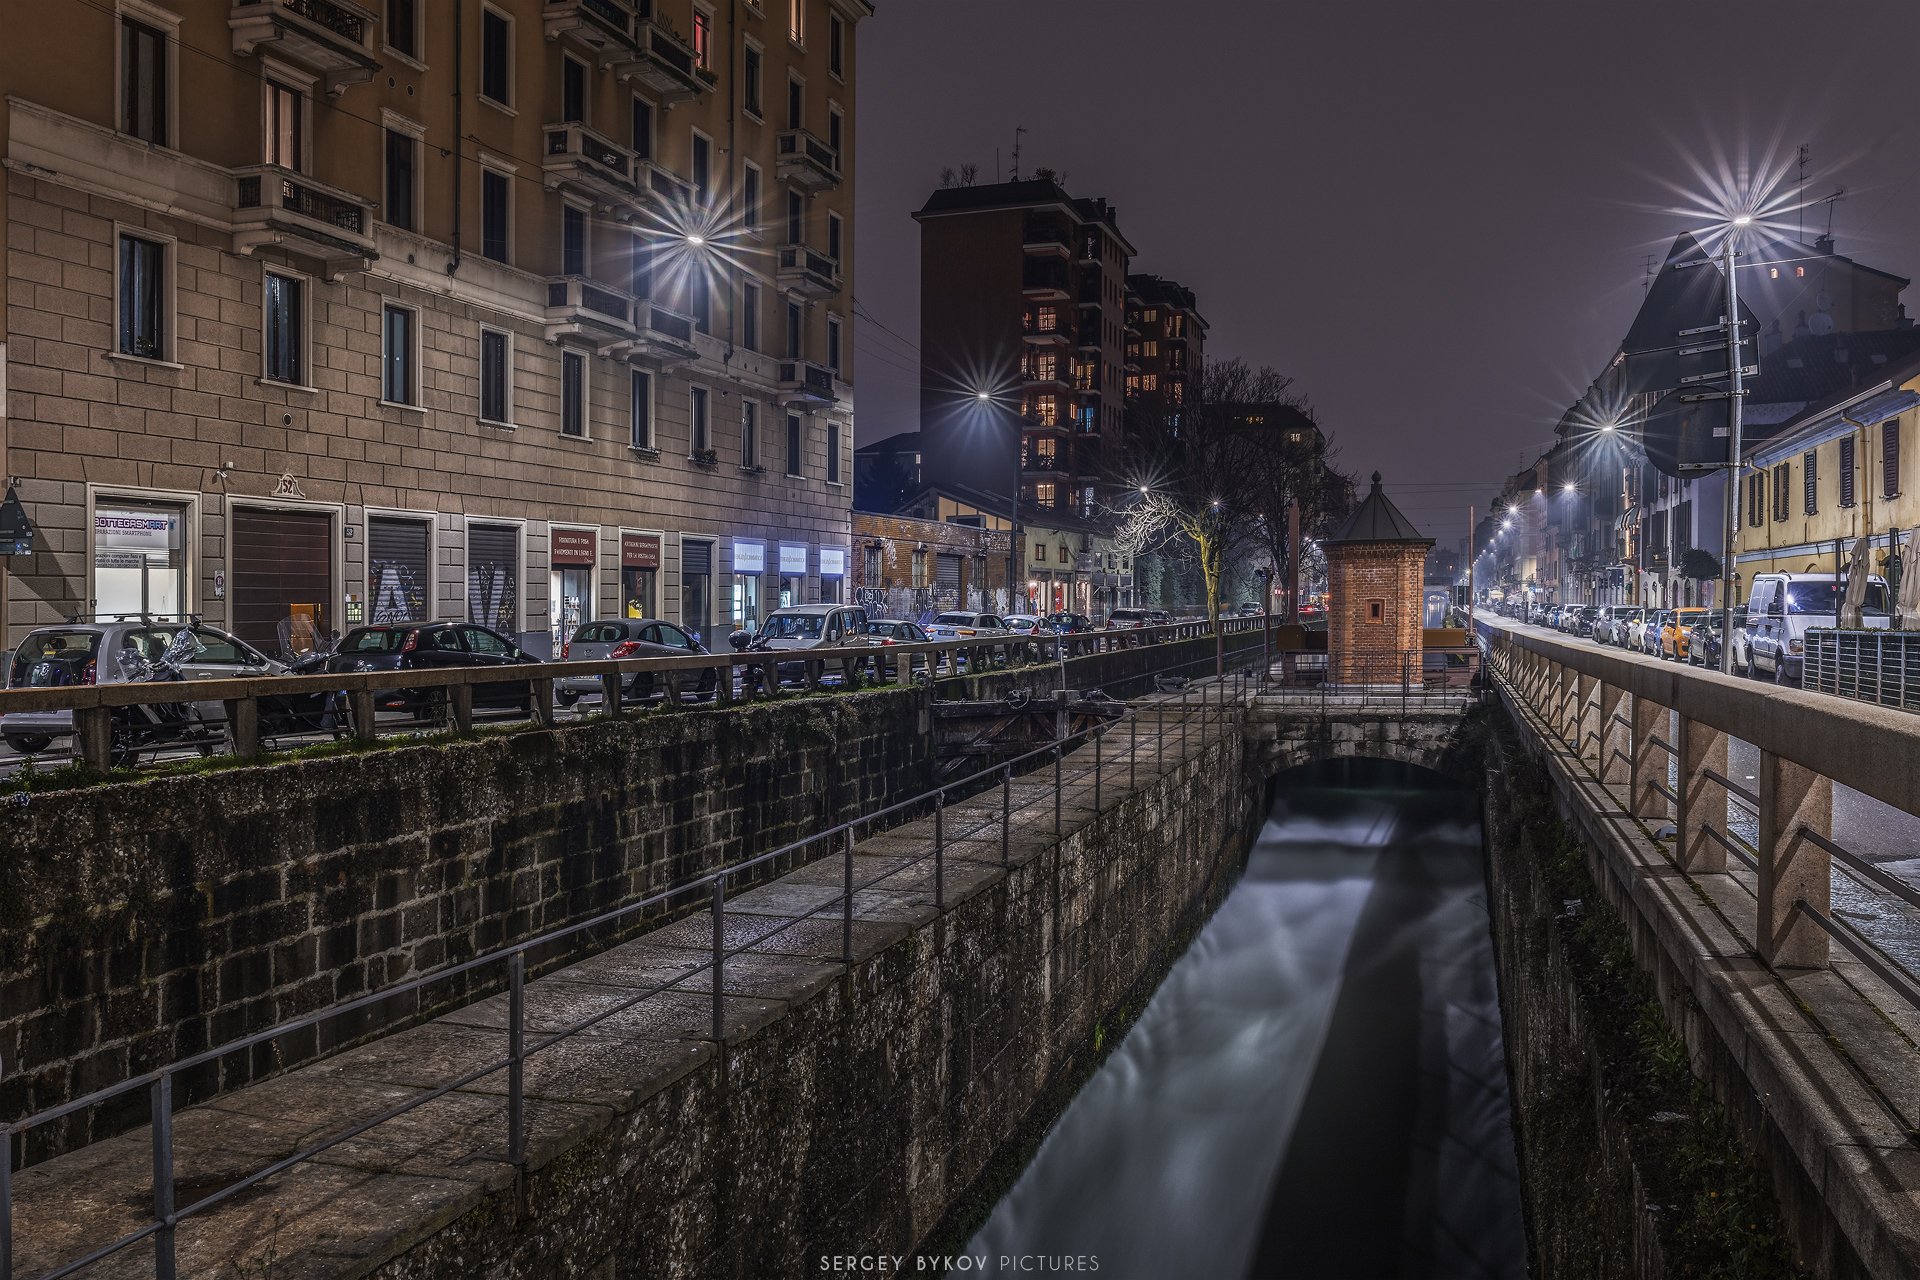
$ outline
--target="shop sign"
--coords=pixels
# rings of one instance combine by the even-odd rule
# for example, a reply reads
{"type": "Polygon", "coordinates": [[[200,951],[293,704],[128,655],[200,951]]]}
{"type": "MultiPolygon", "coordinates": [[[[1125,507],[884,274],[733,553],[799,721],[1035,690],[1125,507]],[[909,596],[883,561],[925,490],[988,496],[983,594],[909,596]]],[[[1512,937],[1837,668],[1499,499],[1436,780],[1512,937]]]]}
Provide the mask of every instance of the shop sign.
{"type": "Polygon", "coordinates": [[[175,518],[162,513],[123,511],[96,511],[95,520],[95,546],[100,551],[168,554],[172,547],[172,534],[175,518]]]}
{"type": "Polygon", "coordinates": [[[661,561],[661,538],[657,535],[623,533],[621,545],[622,551],[622,567],[632,569],[659,569],[661,561]]]}
{"type": "Polygon", "coordinates": [[[843,548],[821,547],[819,551],[820,576],[824,578],[831,577],[843,577],[845,573],[845,561],[846,553],[843,548]]]}
{"type": "Polygon", "coordinates": [[[808,549],[805,544],[783,544],[779,545],[779,570],[781,574],[804,576],[807,570],[808,549]]]}
{"type": "Polygon", "coordinates": [[[305,495],[298,481],[291,472],[281,474],[270,496],[275,498],[288,499],[305,499],[305,495]]]}
{"type": "Polygon", "coordinates": [[[551,564],[555,566],[591,566],[595,564],[597,552],[597,532],[593,530],[560,528],[555,527],[550,529],[551,564]]]}
{"type": "Polygon", "coordinates": [[[736,574],[757,574],[765,571],[765,545],[761,542],[736,540],[733,544],[733,569],[736,574]]]}

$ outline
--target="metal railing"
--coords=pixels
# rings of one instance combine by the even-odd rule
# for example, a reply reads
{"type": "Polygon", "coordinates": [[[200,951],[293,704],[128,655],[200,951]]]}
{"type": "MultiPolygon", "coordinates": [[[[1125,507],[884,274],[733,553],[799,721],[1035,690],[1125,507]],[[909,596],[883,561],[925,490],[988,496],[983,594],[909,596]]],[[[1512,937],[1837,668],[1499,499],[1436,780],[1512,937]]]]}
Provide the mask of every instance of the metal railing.
{"type": "Polygon", "coordinates": [[[1920,631],[1814,629],[1807,632],[1802,685],[1809,690],[1910,711],[1920,711],[1920,631]]]}
{"type": "Polygon", "coordinates": [[[1479,649],[1470,646],[1375,653],[1330,654],[1324,650],[1286,650],[1273,654],[1263,682],[1263,691],[1296,691],[1317,695],[1323,704],[1384,701],[1405,706],[1431,700],[1454,702],[1474,691],[1481,664],[1479,649]]]}
{"type": "MultiPolygon", "coordinates": [[[[841,926],[841,963],[852,965],[854,908],[857,895],[907,870],[931,863],[935,909],[945,910],[945,867],[948,844],[998,830],[1001,866],[1010,866],[1014,815],[1051,801],[1053,839],[1064,837],[1064,793],[1090,785],[1096,820],[1105,809],[1106,771],[1122,765],[1102,747],[1117,725],[1110,719],[967,776],[581,921],[250,1034],[7,1124],[0,1132],[8,1144],[0,1164],[0,1280],[14,1280],[12,1143],[28,1132],[145,1089],[149,1093],[152,1179],[151,1218],[145,1224],[39,1275],[36,1280],[63,1280],[141,1241],[154,1241],[156,1280],[176,1280],[176,1234],[181,1223],[363,1133],[499,1072],[508,1074],[504,1142],[508,1162],[518,1168],[526,1164],[525,1071],[527,1060],[643,1002],[706,976],[712,1038],[721,1043],[726,1035],[725,978],[727,961],[838,906],[841,926]],[[250,1172],[196,1200],[178,1205],[173,1134],[173,1084],[181,1073],[410,995],[418,1008],[420,993],[430,987],[491,969],[503,969],[508,1004],[505,1053],[250,1172]],[[708,959],[558,1030],[528,1039],[525,1010],[528,955],[546,953],[591,931],[610,929],[653,908],[695,904],[704,898],[712,916],[708,959]],[[785,858],[810,866],[810,848],[845,859],[840,892],[751,939],[728,944],[726,928],[727,882],[785,858]],[[931,848],[863,882],[855,880],[856,833],[925,814],[932,816],[931,848]],[[947,797],[984,795],[997,783],[1000,811],[950,835],[947,797]],[[1051,764],[1052,785],[1014,804],[1014,779],[1051,764]],[[1094,748],[1070,775],[1064,764],[1069,746],[1094,748]]],[[[1181,678],[1177,705],[1167,695],[1155,703],[1154,767],[1165,758],[1170,704],[1179,723],[1178,767],[1188,759],[1191,723],[1198,712],[1202,750],[1226,728],[1228,705],[1240,706],[1253,680],[1244,666],[1260,652],[1248,648],[1236,655],[1242,666],[1227,678],[1196,685],[1181,678]]],[[[1125,765],[1130,789],[1138,775],[1141,706],[1122,703],[1128,727],[1125,765]]],[[[1211,663],[1206,657],[1173,669],[1211,663]]]]}

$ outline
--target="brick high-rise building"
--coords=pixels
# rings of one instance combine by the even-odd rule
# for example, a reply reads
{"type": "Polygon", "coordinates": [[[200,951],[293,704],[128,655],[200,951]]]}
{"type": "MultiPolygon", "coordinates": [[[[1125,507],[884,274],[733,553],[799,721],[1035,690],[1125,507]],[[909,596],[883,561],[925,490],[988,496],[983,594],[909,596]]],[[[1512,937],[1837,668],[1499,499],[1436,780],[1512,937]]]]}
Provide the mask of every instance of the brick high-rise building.
{"type": "Polygon", "coordinates": [[[1172,414],[1193,397],[1201,368],[1208,325],[1199,312],[1194,291],[1174,281],[1146,273],[1128,276],[1126,387],[1128,397],[1156,403],[1172,414]]]}
{"type": "Polygon", "coordinates": [[[272,650],[363,621],[406,616],[480,620],[542,649],[582,617],[633,610],[672,618],[709,637],[786,599],[837,598],[849,566],[854,37],[868,0],[433,0],[111,0],[46,6],[0,42],[0,137],[3,141],[0,460],[39,530],[35,554],[0,562],[0,648],[31,626],[77,612],[199,613],[272,650]]]}

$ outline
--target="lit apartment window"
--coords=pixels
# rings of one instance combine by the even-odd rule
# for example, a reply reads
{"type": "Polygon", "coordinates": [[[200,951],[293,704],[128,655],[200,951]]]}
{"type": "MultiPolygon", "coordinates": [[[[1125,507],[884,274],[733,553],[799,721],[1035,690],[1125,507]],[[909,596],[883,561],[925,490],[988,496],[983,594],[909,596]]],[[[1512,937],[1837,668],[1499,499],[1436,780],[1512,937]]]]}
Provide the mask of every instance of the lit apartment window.
{"type": "Polygon", "coordinates": [[[805,44],[805,0],[788,0],[789,19],[788,24],[789,39],[797,44],[805,44]]]}
{"type": "Polygon", "coordinates": [[[690,453],[698,453],[709,447],[709,393],[706,388],[694,387],[690,389],[690,453]]]}
{"type": "Polygon", "coordinates": [[[750,281],[743,284],[741,303],[741,344],[749,351],[759,351],[760,289],[756,283],[750,281]]]}
{"type": "Polygon", "coordinates": [[[712,36],[713,16],[708,12],[696,5],[692,14],[693,49],[696,64],[700,69],[712,70],[712,36]]]}
{"type": "Polygon", "coordinates": [[[265,83],[266,107],[264,162],[297,171],[304,171],[303,129],[304,125],[304,97],[299,91],[273,81],[265,83]]]}
{"type": "Polygon", "coordinates": [[[1057,402],[1052,396],[1035,399],[1029,406],[1029,416],[1042,426],[1049,428],[1058,424],[1057,402]]]}
{"type": "Polygon", "coordinates": [[[786,472],[788,476],[798,477],[802,474],[804,435],[801,415],[789,413],[786,418],[786,434],[787,438],[786,459],[786,472]]]}
{"type": "Polygon", "coordinates": [[[829,316],[827,323],[827,363],[836,375],[842,374],[842,321],[836,316],[829,316]]]}
{"type": "Polygon", "coordinates": [[[482,328],[480,335],[480,418],[485,421],[503,424],[511,422],[510,383],[510,345],[508,335],[502,331],[482,328]]]}
{"type": "Polygon", "coordinates": [[[1053,507],[1056,502],[1056,485],[1051,482],[1042,482],[1035,485],[1035,499],[1038,506],[1045,507],[1053,507]]]}
{"type": "Polygon", "coordinates": [[[586,122],[586,66],[572,57],[562,55],[562,122],[586,122]]]}
{"type": "Polygon", "coordinates": [[[418,59],[418,13],[415,0],[388,0],[386,8],[385,36],[388,47],[409,58],[418,59]]]}
{"type": "Polygon", "coordinates": [[[744,48],[742,87],[743,108],[756,117],[763,115],[763,53],[758,47],[750,44],[744,48]]]}
{"type": "Polygon", "coordinates": [[[712,181],[711,168],[712,144],[710,139],[697,131],[692,134],[691,178],[694,186],[696,199],[700,207],[704,208],[710,205],[712,194],[712,181]]]}
{"type": "Polygon", "coordinates": [[[826,478],[829,483],[841,483],[841,430],[838,424],[829,422],[827,433],[827,453],[826,478]]]}
{"type": "Polygon", "coordinates": [[[385,202],[386,220],[390,225],[405,230],[416,230],[416,182],[418,141],[408,133],[388,129],[385,133],[385,202]]]}
{"type": "Polygon", "coordinates": [[[119,238],[118,298],[118,330],[117,349],[123,354],[150,359],[166,359],[170,334],[166,333],[167,246],[161,242],[123,233],[119,238]]]}
{"type": "Polygon", "coordinates": [[[168,145],[168,115],[167,36],[161,31],[129,19],[122,19],[122,76],[121,131],[157,146],[168,145]]]}
{"type": "Polygon", "coordinates": [[[584,354],[568,351],[562,353],[561,434],[583,439],[586,434],[586,370],[584,354]]]}
{"type": "Polygon", "coordinates": [[[828,29],[828,64],[830,72],[837,77],[845,77],[845,25],[839,14],[830,14],[828,29]]]}
{"type": "Polygon", "coordinates": [[[481,74],[480,91],[483,96],[503,106],[512,105],[512,81],[511,77],[512,21],[508,16],[489,7],[483,7],[481,15],[481,74]]]}
{"type": "Polygon", "coordinates": [[[747,399],[742,405],[741,446],[741,466],[749,468],[757,467],[757,403],[747,399]]]}
{"type": "Polygon", "coordinates": [[[564,205],[562,217],[562,273],[568,275],[584,275],[586,271],[587,243],[587,225],[585,211],[571,205],[564,205]]]}
{"type": "Polygon", "coordinates": [[[264,310],[263,377],[269,380],[304,386],[307,382],[305,343],[304,280],[269,270],[264,276],[263,299],[264,310]]]}
{"type": "Polygon", "coordinates": [[[762,178],[761,169],[750,163],[746,163],[743,170],[740,214],[746,231],[757,236],[760,229],[762,178]]]}
{"type": "Polygon", "coordinates": [[[635,369],[630,373],[630,446],[636,449],[653,450],[651,375],[646,371],[635,369]]]}
{"type": "Polygon", "coordinates": [[[414,404],[416,399],[416,388],[414,344],[416,316],[410,309],[387,304],[383,311],[383,373],[382,400],[395,404],[414,404]]]}
{"type": "Polygon", "coordinates": [[[510,253],[510,187],[507,175],[489,169],[482,170],[481,179],[482,212],[482,255],[498,262],[508,262],[510,253]]]}
{"type": "Polygon", "coordinates": [[[1080,432],[1085,433],[1093,433],[1096,429],[1096,411],[1094,406],[1086,405],[1078,408],[1076,412],[1077,425],[1080,432]]]}

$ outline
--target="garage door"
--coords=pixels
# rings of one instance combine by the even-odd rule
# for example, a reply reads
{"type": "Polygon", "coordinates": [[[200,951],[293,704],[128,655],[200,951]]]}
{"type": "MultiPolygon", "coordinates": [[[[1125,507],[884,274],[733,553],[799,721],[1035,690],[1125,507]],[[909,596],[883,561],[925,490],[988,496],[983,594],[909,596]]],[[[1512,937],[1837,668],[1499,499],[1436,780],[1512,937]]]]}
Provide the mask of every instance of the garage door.
{"type": "Polygon", "coordinates": [[[468,620],[493,628],[508,637],[516,636],[520,629],[518,618],[518,530],[511,526],[468,525],[468,620]]]}
{"type": "Polygon", "coordinates": [[[425,620],[429,618],[430,552],[429,526],[421,521],[373,516],[368,523],[368,576],[369,622],[378,624],[425,620]]]}
{"type": "Polygon", "coordinates": [[[962,557],[954,554],[935,553],[935,599],[941,605],[955,605],[959,604],[962,573],[962,557]]]}
{"type": "Polygon", "coordinates": [[[294,655],[307,652],[336,625],[331,608],[334,593],[333,534],[332,517],[325,513],[235,509],[232,516],[233,544],[230,557],[233,631],[243,639],[273,654],[294,655]]]}

